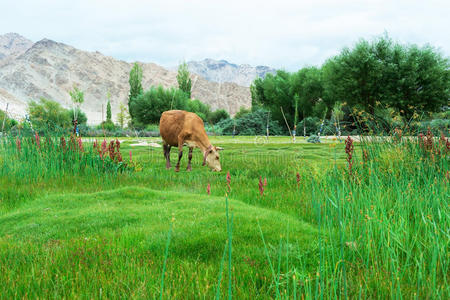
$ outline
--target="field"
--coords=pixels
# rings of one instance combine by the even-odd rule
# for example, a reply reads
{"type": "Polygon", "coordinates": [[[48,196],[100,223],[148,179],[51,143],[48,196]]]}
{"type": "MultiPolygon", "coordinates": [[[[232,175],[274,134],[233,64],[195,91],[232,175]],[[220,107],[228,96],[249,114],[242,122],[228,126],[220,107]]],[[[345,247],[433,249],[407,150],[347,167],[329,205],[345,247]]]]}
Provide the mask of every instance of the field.
{"type": "MultiPolygon", "coordinates": [[[[7,137],[0,141],[0,283],[0,298],[165,298],[188,299],[233,297],[237,299],[380,298],[444,299],[449,297],[449,260],[448,251],[450,223],[448,200],[448,141],[430,137],[420,140],[387,139],[383,141],[348,144],[331,139],[321,144],[308,144],[300,137],[295,145],[286,137],[272,137],[268,142],[254,137],[212,137],[211,142],[226,149],[221,152],[222,173],[211,172],[201,165],[202,157],[198,149],[194,151],[193,172],[186,172],[187,150],[184,155],[179,173],[166,169],[161,147],[131,146],[139,142],[154,142],[159,139],[121,139],[120,151],[125,163],[106,163],[92,150],[94,139],[79,141],[84,150],[62,150],[59,139],[33,138],[18,140],[7,137]]],[[[176,149],[172,149],[172,166],[176,164],[176,149]]]]}

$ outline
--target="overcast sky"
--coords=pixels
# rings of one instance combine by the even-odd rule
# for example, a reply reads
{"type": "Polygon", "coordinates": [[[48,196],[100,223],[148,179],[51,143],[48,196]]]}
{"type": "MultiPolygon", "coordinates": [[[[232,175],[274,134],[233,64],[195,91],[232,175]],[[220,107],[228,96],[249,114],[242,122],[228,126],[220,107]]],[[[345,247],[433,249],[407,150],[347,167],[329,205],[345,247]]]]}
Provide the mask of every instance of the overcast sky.
{"type": "Polygon", "coordinates": [[[0,0],[0,33],[16,32],[36,42],[44,37],[68,44],[83,50],[95,51],[128,61],[154,62],[164,66],[174,66],[184,60],[201,60],[205,58],[224,59],[237,64],[266,65],[293,71],[304,66],[321,64],[329,57],[336,54],[345,46],[351,46],[360,38],[370,39],[386,32],[395,40],[403,43],[430,44],[440,49],[447,57],[450,52],[450,1],[402,1],[390,0],[368,1],[357,0],[315,1],[247,1],[243,0],[213,1],[186,0],[182,1],[104,0],[0,0]]]}

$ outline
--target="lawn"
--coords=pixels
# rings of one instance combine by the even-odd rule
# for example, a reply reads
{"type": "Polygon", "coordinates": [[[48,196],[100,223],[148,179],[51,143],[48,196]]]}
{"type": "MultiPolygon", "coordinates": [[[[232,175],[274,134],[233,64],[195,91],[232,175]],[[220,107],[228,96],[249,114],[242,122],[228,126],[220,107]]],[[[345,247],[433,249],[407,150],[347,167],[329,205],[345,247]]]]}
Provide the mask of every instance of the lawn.
{"type": "MultiPolygon", "coordinates": [[[[286,137],[274,137],[266,141],[252,137],[211,137],[212,144],[224,147],[221,156],[223,172],[215,173],[201,166],[202,156],[198,150],[194,151],[193,172],[186,172],[187,155],[183,156],[180,173],[166,169],[161,147],[130,146],[138,142],[136,138],[121,138],[120,152],[127,162],[132,159],[134,168],[129,171],[98,171],[100,167],[95,159],[79,160],[75,154],[73,168],[59,169],[56,155],[39,148],[38,155],[25,156],[37,145],[22,142],[21,153],[16,153],[14,139],[0,147],[0,295],[4,298],[156,298],[162,297],[183,299],[225,297],[231,294],[237,299],[362,297],[367,298],[445,298],[448,294],[448,242],[450,224],[448,210],[448,154],[431,159],[414,143],[356,143],[350,172],[344,142],[329,140],[321,144],[308,144],[300,137],[295,145],[286,137]],[[80,168],[80,161],[89,164],[88,168],[80,168]],[[231,258],[227,242],[232,239],[231,258]],[[229,187],[225,176],[230,173],[229,187]]],[[[84,141],[84,149],[91,148],[93,140],[84,141]]],[[[172,149],[172,166],[176,163],[176,149],[172,149]]],[[[159,138],[147,138],[139,141],[156,142],[159,138]]],[[[67,164],[67,156],[60,160],[67,164]]]]}

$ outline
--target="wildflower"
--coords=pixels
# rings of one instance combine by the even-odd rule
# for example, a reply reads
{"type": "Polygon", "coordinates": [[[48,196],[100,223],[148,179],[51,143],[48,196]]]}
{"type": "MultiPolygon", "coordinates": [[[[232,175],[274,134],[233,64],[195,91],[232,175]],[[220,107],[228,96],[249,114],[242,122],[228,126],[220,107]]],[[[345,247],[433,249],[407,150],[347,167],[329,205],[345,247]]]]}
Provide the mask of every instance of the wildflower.
{"type": "Polygon", "coordinates": [[[211,191],[210,183],[208,183],[207,186],[207,194],[210,195],[211,191]]]}
{"type": "Polygon", "coordinates": [[[231,190],[231,184],[230,186],[231,182],[231,177],[229,171],[228,171],[226,176],[227,184],[227,192],[229,193],[231,190]]]}
{"type": "Polygon", "coordinates": [[[119,151],[120,149],[120,142],[117,138],[116,140],[116,150],[119,151]]]}
{"type": "Polygon", "coordinates": [[[130,162],[132,162],[132,151],[130,150],[129,152],[130,162]]]}
{"type": "Polygon", "coordinates": [[[40,138],[37,132],[35,134],[35,139],[37,147],[40,148],[40,138]]]}
{"type": "Polygon", "coordinates": [[[84,152],[83,146],[81,138],[79,138],[77,139],[78,145],[78,149],[82,152],[84,152]]]}
{"type": "Polygon", "coordinates": [[[16,146],[18,150],[19,153],[21,150],[21,142],[19,138],[17,136],[16,142],[16,146]]]}
{"type": "Polygon", "coordinates": [[[296,176],[297,185],[299,188],[300,180],[300,175],[297,171],[296,176]]]}
{"type": "Polygon", "coordinates": [[[101,150],[102,154],[100,155],[103,156],[107,151],[107,143],[105,138],[103,142],[102,141],[101,150]]]}
{"type": "Polygon", "coordinates": [[[346,146],[345,147],[345,151],[347,155],[347,159],[349,171],[350,176],[352,173],[352,164],[353,166],[352,157],[354,149],[353,142],[353,141],[349,135],[345,142],[346,146]]]}
{"type": "Polygon", "coordinates": [[[263,182],[262,180],[262,178],[260,175],[259,182],[259,187],[260,195],[263,196],[264,192],[264,187],[267,186],[267,180],[265,177],[263,182]]]}
{"type": "Polygon", "coordinates": [[[66,141],[64,137],[62,136],[60,139],[60,145],[63,150],[65,150],[66,146],[66,141]]]}

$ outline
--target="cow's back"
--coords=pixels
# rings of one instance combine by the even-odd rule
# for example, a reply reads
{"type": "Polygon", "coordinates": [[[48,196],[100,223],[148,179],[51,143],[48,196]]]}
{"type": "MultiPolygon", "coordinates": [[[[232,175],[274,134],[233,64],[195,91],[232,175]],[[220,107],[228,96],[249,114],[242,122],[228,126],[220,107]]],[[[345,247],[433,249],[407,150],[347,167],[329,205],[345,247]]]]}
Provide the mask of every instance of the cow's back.
{"type": "Polygon", "coordinates": [[[184,125],[185,117],[185,112],[180,110],[173,110],[167,111],[162,113],[160,120],[160,135],[164,142],[172,146],[178,146],[178,136],[183,129],[184,125]]]}

